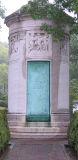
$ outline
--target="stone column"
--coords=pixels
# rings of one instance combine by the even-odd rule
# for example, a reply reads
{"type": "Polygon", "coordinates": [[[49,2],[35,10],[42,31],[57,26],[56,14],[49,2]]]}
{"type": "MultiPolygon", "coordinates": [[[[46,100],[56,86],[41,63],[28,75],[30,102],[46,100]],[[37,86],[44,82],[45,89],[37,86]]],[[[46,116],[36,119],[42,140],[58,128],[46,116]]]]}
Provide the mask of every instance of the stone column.
{"type": "Polygon", "coordinates": [[[8,75],[8,110],[9,114],[11,114],[14,116],[11,116],[13,121],[13,119],[14,117],[14,121],[16,119],[18,119],[25,122],[26,110],[26,75],[25,58],[25,46],[26,32],[24,31],[20,32],[19,32],[12,34],[14,35],[10,35],[9,40],[9,47],[10,45],[9,54],[9,58],[8,75]]]}
{"type": "Polygon", "coordinates": [[[58,110],[62,110],[64,114],[66,111],[68,114],[69,110],[69,39],[67,36],[64,41],[60,42],[60,61],[59,76],[58,91],[58,110]]]}

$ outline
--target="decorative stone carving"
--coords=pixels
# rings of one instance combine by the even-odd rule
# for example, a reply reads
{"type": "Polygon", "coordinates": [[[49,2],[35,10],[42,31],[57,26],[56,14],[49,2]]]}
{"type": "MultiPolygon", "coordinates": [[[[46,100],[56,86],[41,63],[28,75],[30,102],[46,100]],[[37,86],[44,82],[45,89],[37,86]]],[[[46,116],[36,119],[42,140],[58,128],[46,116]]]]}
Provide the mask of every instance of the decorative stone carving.
{"type": "Polygon", "coordinates": [[[49,38],[48,34],[47,36],[44,34],[38,34],[34,33],[33,35],[29,34],[31,36],[31,40],[30,40],[29,44],[28,48],[29,46],[29,52],[36,51],[48,51],[48,36],[49,38]]]}
{"type": "Polygon", "coordinates": [[[18,63],[19,57],[18,58],[19,52],[19,37],[18,33],[16,33],[11,35],[10,34],[9,41],[9,65],[15,64],[18,63]]]}
{"type": "Polygon", "coordinates": [[[17,53],[18,53],[18,51],[19,45],[18,47],[19,43],[19,35],[17,34],[12,35],[14,36],[10,36],[9,41],[9,45],[10,43],[9,47],[9,51],[10,55],[17,53]]]}
{"type": "MultiPolygon", "coordinates": [[[[9,64],[13,63],[17,63],[18,59],[19,61],[20,55],[19,57],[20,49],[20,42],[21,40],[25,40],[26,35],[26,31],[21,31],[23,32],[20,31],[16,33],[12,33],[14,34],[10,35],[9,40],[9,64]]],[[[25,42],[24,41],[24,43],[25,43],[25,42]]],[[[24,54],[25,54],[25,53],[24,52],[24,54]]]]}
{"type": "Polygon", "coordinates": [[[26,35],[26,32],[24,31],[20,32],[18,32],[12,35],[11,34],[9,38],[9,42],[10,46],[9,44],[9,49],[10,55],[14,54],[19,52],[19,41],[25,39],[26,35]]]}
{"type": "Polygon", "coordinates": [[[26,50],[27,48],[26,56],[31,57],[35,56],[36,57],[45,55],[48,56],[48,54],[51,54],[51,46],[52,44],[50,40],[50,36],[46,34],[39,31],[40,32],[36,31],[38,32],[30,32],[28,31],[26,38],[26,50]]]}

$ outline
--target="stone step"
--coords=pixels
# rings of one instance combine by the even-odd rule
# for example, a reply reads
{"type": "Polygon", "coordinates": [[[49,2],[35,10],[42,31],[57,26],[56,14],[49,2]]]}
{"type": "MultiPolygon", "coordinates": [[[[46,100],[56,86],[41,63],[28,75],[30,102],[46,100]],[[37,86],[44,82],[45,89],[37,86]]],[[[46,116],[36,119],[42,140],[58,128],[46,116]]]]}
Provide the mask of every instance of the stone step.
{"type": "Polygon", "coordinates": [[[62,127],[60,126],[67,127],[69,123],[70,122],[50,122],[52,123],[44,122],[30,122],[22,123],[19,121],[8,121],[9,126],[20,126],[33,127],[62,127]]]}
{"type": "Polygon", "coordinates": [[[25,124],[18,121],[8,121],[8,125],[11,126],[25,126],[25,124]]]}
{"type": "Polygon", "coordinates": [[[60,138],[63,139],[63,138],[67,139],[67,134],[65,133],[56,133],[58,134],[54,133],[20,133],[14,132],[10,132],[11,136],[11,138],[16,138],[20,139],[29,138],[36,138],[34,139],[38,138],[36,139],[40,138],[39,139],[43,138],[43,139],[47,138],[47,139],[51,138],[56,139],[60,138]]]}
{"type": "Polygon", "coordinates": [[[45,134],[50,133],[66,133],[67,131],[67,127],[28,127],[14,126],[10,126],[9,129],[10,127],[10,132],[14,132],[23,133],[33,133],[31,134],[36,133],[40,133],[44,134],[45,132],[45,134]]]}

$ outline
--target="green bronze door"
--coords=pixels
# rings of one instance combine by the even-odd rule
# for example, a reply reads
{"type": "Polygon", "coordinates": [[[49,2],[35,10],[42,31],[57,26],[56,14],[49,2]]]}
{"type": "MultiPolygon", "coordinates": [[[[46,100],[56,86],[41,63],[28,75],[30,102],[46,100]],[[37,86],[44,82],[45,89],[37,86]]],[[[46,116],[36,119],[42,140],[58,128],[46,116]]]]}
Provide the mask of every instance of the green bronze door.
{"type": "Polygon", "coordinates": [[[26,120],[30,122],[46,122],[50,121],[50,62],[46,61],[28,61],[27,64],[27,99],[26,120]]]}

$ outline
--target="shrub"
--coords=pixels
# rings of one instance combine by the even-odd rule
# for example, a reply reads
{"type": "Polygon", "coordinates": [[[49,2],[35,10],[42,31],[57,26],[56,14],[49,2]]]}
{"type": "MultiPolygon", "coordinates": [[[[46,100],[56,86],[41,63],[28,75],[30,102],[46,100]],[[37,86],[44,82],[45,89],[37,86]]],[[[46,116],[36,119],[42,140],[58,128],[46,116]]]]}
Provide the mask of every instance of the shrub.
{"type": "Polygon", "coordinates": [[[4,107],[8,107],[8,93],[6,92],[4,93],[0,93],[0,106],[4,107]]]}
{"type": "Polygon", "coordinates": [[[78,155],[78,111],[76,111],[73,115],[73,116],[68,128],[68,142],[70,146],[70,147],[74,148],[74,149],[77,153],[78,155]]]}
{"type": "Polygon", "coordinates": [[[6,109],[2,107],[0,107],[0,152],[2,152],[5,148],[10,138],[10,134],[8,126],[7,116],[6,112],[7,114],[7,109],[6,109]]]}

